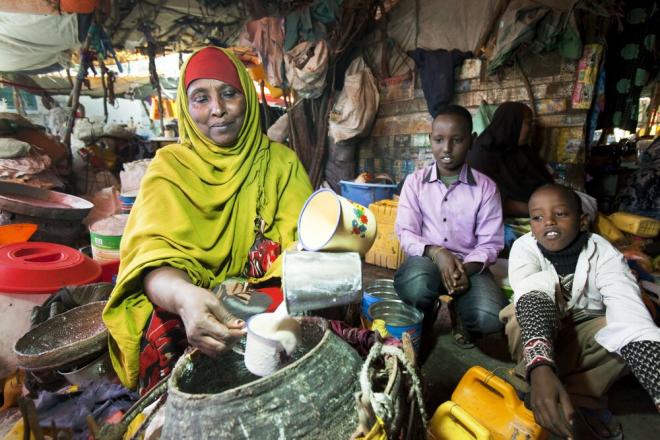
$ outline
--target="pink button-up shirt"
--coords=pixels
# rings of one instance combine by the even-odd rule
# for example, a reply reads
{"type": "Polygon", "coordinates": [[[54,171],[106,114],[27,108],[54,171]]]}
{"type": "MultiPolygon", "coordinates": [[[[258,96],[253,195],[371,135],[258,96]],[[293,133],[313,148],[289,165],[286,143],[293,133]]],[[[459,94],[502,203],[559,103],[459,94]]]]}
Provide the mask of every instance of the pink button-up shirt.
{"type": "Polygon", "coordinates": [[[484,264],[484,268],[495,262],[498,254],[504,246],[503,224],[501,199],[496,185],[492,179],[466,165],[462,167],[457,181],[448,187],[438,178],[436,163],[407,176],[400,196],[395,229],[403,250],[410,256],[422,256],[427,245],[443,246],[465,262],[478,262],[484,264]]]}

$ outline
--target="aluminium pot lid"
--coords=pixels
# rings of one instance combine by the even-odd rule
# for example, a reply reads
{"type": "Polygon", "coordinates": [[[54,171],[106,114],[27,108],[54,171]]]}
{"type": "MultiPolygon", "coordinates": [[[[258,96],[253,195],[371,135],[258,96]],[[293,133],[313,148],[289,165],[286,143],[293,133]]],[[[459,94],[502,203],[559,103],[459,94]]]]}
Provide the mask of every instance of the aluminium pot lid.
{"type": "Polygon", "coordinates": [[[0,210],[8,211],[13,213],[35,217],[62,220],[83,220],[95,205],[84,199],[68,194],[10,182],[0,182],[0,210]]]}
{"type": "Polygon", "coordinates": [[[0,246],[0,293],[28,293],[38,294],[55,292],[64,286],[89,284],[100,280],[102,271],[100,264],[75,249],[60,244],[41,242],[24,242],[0,246]]]}

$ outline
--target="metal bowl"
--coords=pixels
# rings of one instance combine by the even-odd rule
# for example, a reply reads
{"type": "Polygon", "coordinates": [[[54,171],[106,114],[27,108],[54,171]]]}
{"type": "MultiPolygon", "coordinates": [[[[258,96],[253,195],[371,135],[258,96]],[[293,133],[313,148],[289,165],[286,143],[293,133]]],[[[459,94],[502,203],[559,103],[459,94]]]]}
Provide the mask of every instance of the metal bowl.
{"type": "Polygon", "coordinates": [[[77,307],[61,314],[57,315],[33,328],[17,341],[14,348],[18,366],[27,370],[56,369],[71,364],[92,354],[100,352],[107,347],[108,331],[102,319],[102,313],[107,301],[98,301],[77,307]]]}
{"type": "Polygon", "coordinates": [[[395,293],[394,284],[393,279],[388,279],[382,278],[380,279],[375,279],[365,284],[364,288],[364,292],[370,294],[373,292],[386,292],[384,291],[395,293]]]}
{"type": "Polygon", "coordinates": [[[374,319],[381,319],[388,325],[400,327],[406,327],[415,325],[421,323],[423,319],[423,313],[399,299],[385,299],[371,305],[368,310],[370,316],[374,319]]]}
{"type": "Polygon", "coordinates": [[[104,378],[112,379],[114,375],[114,371],[111,362],[109,352],[107,349],[98,357],[86,365],[70,370],[58,370],[58,373],[65,377],[69,383],[83,387],[99,381],[104,378]]]}

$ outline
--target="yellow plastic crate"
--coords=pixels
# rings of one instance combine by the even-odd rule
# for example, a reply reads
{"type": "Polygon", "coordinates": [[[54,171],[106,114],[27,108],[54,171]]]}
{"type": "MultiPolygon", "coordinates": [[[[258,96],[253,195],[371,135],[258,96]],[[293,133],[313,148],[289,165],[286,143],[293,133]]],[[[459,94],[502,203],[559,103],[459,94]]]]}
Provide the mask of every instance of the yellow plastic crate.
{"type": "Polygon", "coordinates": [[[615,226],[621,230],[640,237],[647,238],[654,238],[660,231],[660,221],[651,218],[624,212],[615,212],[609,216],[609,218],[615,226]]]}
{"type": "Polygon", "coordinates": [[[394,225],[396,219],[398,204],[398,200],[392,200],[386,199],[373,203],[369,205],[369,209],[373,212],[379,224],[389,224],[394,225]]]}
{"type": "Polygon", "coordinates": [[[394,228],[397,213],[398,201],[394,200],[382,200],[369,205],[369,209],[374,213],[378,224],[376,238],[371,248],[365,256],[365,261],[370,264],[391,269],[397,269],[405,259],[405,254],[401,248],[397,237],[394,228]]]}

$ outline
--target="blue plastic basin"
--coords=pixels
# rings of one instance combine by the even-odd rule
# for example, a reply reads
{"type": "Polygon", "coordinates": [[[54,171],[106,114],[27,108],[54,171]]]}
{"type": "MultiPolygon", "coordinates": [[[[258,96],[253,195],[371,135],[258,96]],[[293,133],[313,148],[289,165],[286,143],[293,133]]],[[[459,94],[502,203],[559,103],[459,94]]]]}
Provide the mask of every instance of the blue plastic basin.
{"type": "Polygon", "coordinates": [[[341,193],[342,196],[352,201],[367,207],[372,203],[385,199],[392,199],[397,185],[395,184],[380,184],[358,183],[346,181],[340,181],[341,193]]]}

